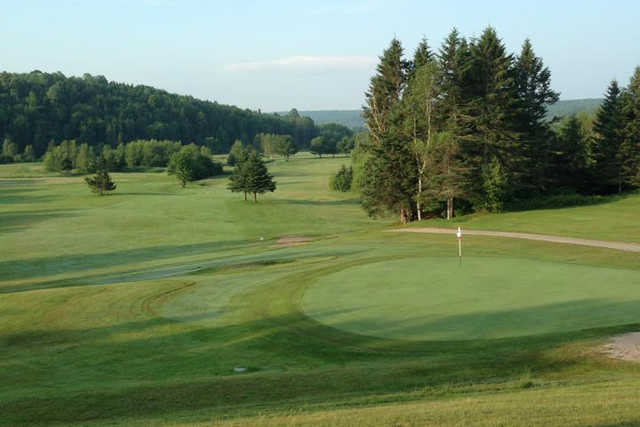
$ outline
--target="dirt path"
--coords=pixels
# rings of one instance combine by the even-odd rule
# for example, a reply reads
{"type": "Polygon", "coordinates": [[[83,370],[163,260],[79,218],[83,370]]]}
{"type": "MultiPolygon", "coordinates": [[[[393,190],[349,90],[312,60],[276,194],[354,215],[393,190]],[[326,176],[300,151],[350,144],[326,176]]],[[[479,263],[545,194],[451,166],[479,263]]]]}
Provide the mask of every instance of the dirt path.
{"type": "MultiPolygon", "coordinates": [[[[489,236],[533,240],[586,246],[607,248],[617,250],[632,252],[640,252],[640,244],[610,241],[592,240],[576,238],[537,234],[512,232],[487,231],[473,230],[463,230],[464,235],[489,236]]],[[[433,234],[451,234],[455,235],[456,230],[452,229],[423,227],[424,228],[410,228],[387,230],[393,232],[432,233],[433,234]]]]}

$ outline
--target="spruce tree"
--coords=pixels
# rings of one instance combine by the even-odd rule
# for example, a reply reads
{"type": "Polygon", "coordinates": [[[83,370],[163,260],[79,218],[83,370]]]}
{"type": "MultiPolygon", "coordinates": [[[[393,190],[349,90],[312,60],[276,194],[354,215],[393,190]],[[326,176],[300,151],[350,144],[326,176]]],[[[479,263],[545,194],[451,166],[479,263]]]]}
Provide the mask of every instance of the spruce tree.
{"type": "Polygon", "coordinates": [[[469,136],[471,128],[467,119],[466,111],[470,104],[469,96],[471,79],[470,71],[472,63],[468,44],[464,38],[460,37],[459,32],[454,28],[447,37],[439,51],[438,58],[441,79],[440,86],[441,91],[438,114],[441,116],[442,126],[441,130],[447,137],[443,139],[442,150],[442,158],[445,163],[444,167],[440,170],[442,194],[446,196],[446,219],[452,219],[454,211],[454,197],[461,197],[466,191],[467,183],[465,177],[466,171],[461,151],[461,145],[464,139],[469,136]]]}
{"type": "Polygon", "coordinates": [[[96,164],[96,175],[91,178],[86,176],[85,180],[93,192],[98,194],[101,196],[108,192],[116,190],[116,186],[111,179],[108,172],[106,161],[103,156],[100,156],[96,164]]]}
{"type": "Polygon", "coordinates": [[[268,191],[273,192],[276,188],[276,184],[269,173],[265,164],[259,155],[252,153],[244,164],[245,172],[245,179],[246,191],[253,194],[254,198],[254,203],[257,202],[257,194],[262,194],[268,191]]]}
{"type": "Polygon", "coordinates": [[[576,115],[573,115],[563,121],[559,130],[559,135],[554,139],[556,142],[550,161],[549,170],[557,185],[561,187],[568,187],[585,193],[590,191],[589,184],[590,184],[589,167],[590,162],[589,155],[590,148],[582,124],[576,115]]]}
{"type": "Polygon", "coordinates": [[[413,215],[413,199],[417,182],[414,168],[409,167],[413,162],[409,144],[402,132],[402,108],[399,107],[407,81],[407,71],[410,65],[404,60],[402,47],[398,39],[393,39],[380,58],[376,74],[372,77],[366,97],[366,103],[363,114],[370,133],[371,141],[370,147],[371,153],[366,166],[367,173],[361,183],[363,206],[371,216],[387,211],[399,212],[401,221],[406,223],[413,215]]]}
{"type": "Polygon", "coordinates": [[[553,140],[548,124],[546,120],[547,106],[553,104],[559,100],[559,94],[551,89],[551,72],[543,63],[542,59],[535,55],[531,43],[528,38],[523,44],[521,51],[514,64],[514,77],[517,102],[516,106],[516,129],[520,138],[520,163],[515,166],[520,168],[521,182],[527,191],[535,190],[544,191],[553,184],[548,178],[551,174],[549,153],[552,151],[549,142],[553,140]]]}
{"type": "Polygon", "coordinates": [[[429,46],[426,38],[423,37],[419,43],[414,53],[413,61],[409,65],[407,76],[409,81],[413,78],[417,70],[421,67],[428,64],[435,59],[434,55],[429,46]]]}
{"type": "Polygon", "coordinates": [[[632,186],[640,187],[640,67],[637,67],[630,81],[629,85],[623,94],[622,105],[625,123],[623,131],[622,156],[623,154],[623,178],[626,183],[632,186]]]}
{"type": "Polygon", "coordinates": [[[463,146],[470,165],[468,170],[470,174],[469,181],[475,184],[470,193],[474,196],[472,202],[477,206],[488,207],[492,209],[501,207],[507,198],[509,186],[502,184],[506,182],[515,183],[517,179],[518,147],[518,135],[514,125],[517,98],[512,69],[513,57],[507,53],[504,45],[493,28],[488,27],[479,38],[470,45],[470,74],[472,78],[469,92],[473,97],[465,111],[472,129],[468,143],[463,146]],[[503,191],[506,193],[498,196],[496,191],[503,191]],[[490,187],[492,194],[486,193],[490,187]],[[483,182],[490,178],[492,182],[483,182]],[[499,181],[501,185],[493,185],[499,181]]]}
{"type": "Polygon", "coordinates": [[[606,192],[614,190],[621,193],[623,184],[623,164],[624,156],[621,150],[623,139],[624,119],[619,85],[614,79],[609,86],[603,103],[596,116],[594,127],[596,134],[593,149],[593,154],[595,162],[594,176],[600,185],[600,190],[606,192]]]}

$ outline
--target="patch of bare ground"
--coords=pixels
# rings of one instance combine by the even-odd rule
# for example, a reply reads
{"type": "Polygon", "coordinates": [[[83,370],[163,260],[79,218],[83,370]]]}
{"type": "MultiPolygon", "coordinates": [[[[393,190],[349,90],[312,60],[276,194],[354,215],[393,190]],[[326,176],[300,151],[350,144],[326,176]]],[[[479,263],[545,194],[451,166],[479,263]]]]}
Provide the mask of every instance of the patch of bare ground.
{"type": "Polygon", "coordinates": [[[277,246],[280,247],[298,246],[312,241],[313,239],[309,237],[300,236],[292,235],[284,236],[277,239],[276,242],[277,246]]]}
{"type": "Polygon", "coordinates": [[[625,361],[640,362],[640,332],[635,332],[631,333],[628,333],[613,337],[609,343],[604,346],[604,352],[608,357],[625,361]]]}

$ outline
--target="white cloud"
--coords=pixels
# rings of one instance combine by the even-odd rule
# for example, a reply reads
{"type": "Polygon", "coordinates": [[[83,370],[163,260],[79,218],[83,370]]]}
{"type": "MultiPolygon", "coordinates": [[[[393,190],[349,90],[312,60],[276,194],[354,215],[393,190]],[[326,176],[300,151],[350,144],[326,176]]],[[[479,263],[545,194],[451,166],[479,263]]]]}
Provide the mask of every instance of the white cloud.
{"type": "Polygon", "coordinates": [[[375,57],[357,56],[292,56],[272,60],[245,62],[224,65],[224,69],[228,71],[239,71],[244,72],[270,70],[307,70],[348,69],[369,68],[375,64],[377,59],[375,57]]]}

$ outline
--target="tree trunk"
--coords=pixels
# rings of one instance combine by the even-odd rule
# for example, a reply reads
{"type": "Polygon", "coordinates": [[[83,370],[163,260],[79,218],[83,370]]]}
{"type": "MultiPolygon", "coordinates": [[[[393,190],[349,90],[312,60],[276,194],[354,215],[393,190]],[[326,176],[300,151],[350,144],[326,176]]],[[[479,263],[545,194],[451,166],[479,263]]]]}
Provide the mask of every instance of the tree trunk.
{"type": "Polygon", "coordinates": [[[400,213],[401,224],[407,224],[408,222],[408,217],[407,212],[405,208],[401,208],[400,213]]]}
{"type": "Polygon", "coordinates": [[[450,196],[447,200],[447,220],[451,220],[453,215],[454,199],[451,197],[450,196]]]}
{"type": "Polygon", "coordinates": [[[244,200],[247,201],[247,192],[244,192],[244,200]]]}
{"type": "Polygon", "coordinates": [[[254,203],[257,203],[257,193],[254,192],[253,194],[254,196],[254,203]]]}
{"type": "Polygon", "coordinates": [[[422,183],[422,178],[423,177],[419,176],[418,181],[418,195],[416,203],[418,221],[421,221],[421,203],[422,183]]]}
{"type": "Polygon", "coordinates": [[[621,193],[622,191],[622,179],[620,175],[619,174],[618,181],[618,193],[621,193]]]}

